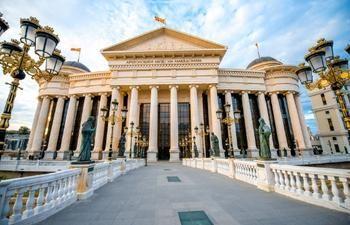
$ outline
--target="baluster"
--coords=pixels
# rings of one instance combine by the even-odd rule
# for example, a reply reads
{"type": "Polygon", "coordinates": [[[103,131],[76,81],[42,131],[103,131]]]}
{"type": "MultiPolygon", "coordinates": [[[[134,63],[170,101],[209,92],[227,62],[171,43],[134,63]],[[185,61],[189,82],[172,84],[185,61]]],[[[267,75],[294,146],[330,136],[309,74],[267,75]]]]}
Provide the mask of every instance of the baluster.
{"type": "Polygon", "coordinates": [[[4,203],[3,208],[1,213],[1,217],[0,224],[8,224],[8,220],[7,216],[10,211],[10,207],[9,202],[10,204],[11,196],[15,193],[11,192],[7,192],[7,194],[5,191],[4,203]]]}
{"type": "Polygon", "coordinates": [[[349,209],[350,209],[350,196],[349,181],[350,179],[346,177],[340,177],[340,181],[342,182],[344,195],[345,197],[344,204],[345,202],[345,207],[349,209]]]}
{"type": "Polygon", "coordinates": [[[289,178],[287,172],[288,171],[283,171],[283,175],[285,184],[285,190],[290,191],[290,183],[289,178]]]}
{"type": "Polygon", "coordinates": [[[58,205],[60,205],[63,201],[64,203],[64,189],[63,191],[64,187],[64,178],[60,178],[58,182],[59,182],[58,196],[57,200],[58,198],[58,205]]]}
{"type": "Polygon", "coordinates": [[[34,214],[38,214],[43,211],[44,208],[43,203],[44,201],[45,187],[41,186],[39,189],[39,195],[38,195],[36,207],[34,209],[34,214]]]}
{"type": "Polygon", "coordinates": [[[272,169],[274,175],[275,185],[274,184],[275,188],[279,188],[279,181],[278,174],[276,170],[277,169],[272,169]]]}
{"type": "Polygon", "coordinates": [[[45,209],[47,209],[47,210],[51,208],[52,204],[52,203],[51,199],[52,201],[53,183],[49,183],[47,189],[45,200],[45,204],[44,205],[45,209]]]}
{"type": "Polygon", "coordinates": [[[283,189],[285,188],[283,174],[282,176],[282,171],[280,170],[278,170],[280,185],[280,189],[284,190],[283,189]]]}
{"type": "Polygon", "coordinates": [[[311,196],[310,187],[309,181],[308,179],[308,175],[306,174],[301,174],[301,175],[303,178],[304,194],[304,195],[309,196],[311,196]]]}
{"type": "Polygon", "coordinates": [[[77,179],[78,175],[74,175],[76,176],[73,176],[73,179],[72,186],[73,184],[72,188],[73,196],[76,197],[77,193],[77,189],[76,191],[77,187],[77,179]]]}
{"type": "Polygon", "coordinates": [[[290,191],[292,192],[296,192],[296,185],[293,173],[292,171],[291,171],[286,172],[288,173],[290,180],[290,191]]]}
{"type": "Polygon", "coordinates": [[[14,206],[13,207],[13,213],[10,217],[9,223],[12,224],[13,224],[21,220],[22,216],[22,212],[23,204],[22,200],[23,198],[23,194],[25,191],[25,189],[18,189],[17,192],[17,194],[14,206]]]}
{"type": "Polygon", "coordinates": [[[317,183],[317,175],[315,174],[310,174],[311,179],[312,183],[312,188],[313,192],[312,196],[317,199],[321,198],[321,193],[320,195],[319,189],[317,183]]]}
{"type": "Polygon", "coordinates": [[[321,181],[322,198],[323,199],[328,201],[331,200],[331,196],[328,188],[326,183],[327,177],[326,175],[319,175],[319,177],[321,181]]]}
{"type": "Polygon", "coordinates": [[[336,178],[333,176],[329,177],[328,177],[331,182],[332,193],[333,195],[332,201],[333,201],[338,204],[339,204],[343,201],[342,200],[339,195],[339,190],[336,184],[336,178]]]}
{"type": "Polygon", "coordinates": [[[30,216],[34,215],[34,208],[33,210],[34,206],[35,200],[34,194],[35,196],[35,191],[36,191],[34,186],[32,186],[29,191],[28,199],[27,200],[26,205],[26,209],[23,213],[23,219],[25,218],[32,217],[30,216]]]}
{"type": "Polygon", "coordinates": [[[304,191],[303,191],[301,182],[300,177],[298,173],[299,172],[293,172],[294,176],[295,174],[296,180],[296,184],[297,190],[295,191],[299,194],[303,194],[304,191]]]}

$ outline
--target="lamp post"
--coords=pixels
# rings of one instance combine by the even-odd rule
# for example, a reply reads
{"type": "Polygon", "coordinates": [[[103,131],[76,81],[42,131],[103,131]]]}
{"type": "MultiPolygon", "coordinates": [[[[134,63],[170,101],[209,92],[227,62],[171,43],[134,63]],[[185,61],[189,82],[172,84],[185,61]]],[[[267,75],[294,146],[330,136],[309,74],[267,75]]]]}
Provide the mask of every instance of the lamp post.
{"type": "Polygon", "coordinates": [[[116,115],[116,111],[118,110],[118,104],[119,104],[115,98],[111,103],[112,104],[110,116],[107,115],[108,109],[105,107],[100,109],[102,114],[101,116],[103,121],[107,121],[111,123],[111,130],[110,143],[108,155],[108,160],[112,160],[113,150],[113,136],[115,123],[120,121],[124,121],[128,110],[124,107],[121,111],[121,116],[116,115]]]}
{"type": "MultiPolygon", "coordinates": [[[[323,39],[318,40],[315,46],[314,46],[309,49],[309,53],[305,55],[305,61],[309,64],[302,63],[296,71],[296,73],[300,81],[308,90],[312,90],[316,88],[321,89],[329,87],[335,92],[337,102],[340,107],[342,113],[344,124],[348,131],[350,131],[350,116],[344,101],[344,94],[341,90],[344,86],[350,79],[350,73],[348,67],[348,59],[341,59],[337,56],[334,56],[333,47],[333,41],[329,41],[322,38],[323,39]],[[313,79],[313,73],[318,74],[319,78],[316,80],[313,79]]],[[[344,50],[350,55],[350,44],[344,50]]]]}
{"type": "Polygon", "coordinates": [[[228,137],[229,144],[228,151],[228,157],[234,158],[234,153],[232,141],[231,125],[235,122],[235,119],[239,119],[240,117],[240,113],[239,111],[235,111],[234,114],[234,118],[232,118],[230,117],[231,105],[228,103],[227,102],[224,106],[226,116],[227,117],[223,118],[223,111],[220,109],[216,111],[217,118],[221,121],[221,123],[225,124],[227,125],[228,137]]]}
{"type": "Polygon", "coordinates": [[[9,26],[7,22],[2,18],[1,18],[3,14],[1,12],[0,14],[0,36],[7,30],[9,29],[9,26]]]}
{"type": "Polygon", "coordinates": [[[205,135],[209,135],[210,133],[209,126],[206,126],[206,128],[204,128],[204,124],[202,123],[200,123],[200,128],[197,127],[197,126],[194,128],[196,135],[200,135],[201,136],[202,144],[202,157],[205,158],[206,158],[206,151],[204,142],[205,138],[205,135]]]}
{"type": "Polygon", "coordinates": [[[27,74],[28,75],[37,81],[42,80],[50,81],[54,76],[58,75],[65,59],[56,48],[59,41],[58,36],[54,34],[54,30],[49,26],[42,27],[37,19],[33,17],[20,20],[21,34],[20,41],[13,39],[10,42],[4,41],[0,43],[0,62],[4,74],[9,74],[14,78],[10,85],[11,86],[0,122],[0,151],[4,151],[4,143],[6,130],[9,126],[9,123],[13,106],[20,80],[23,80],[27,74]],[[37,60],[33,59],[29,54],[30,47],[34,47],[34,51],[37,56],[37,60]],[[45,71],[41,71],[40,67],[45,61],[45,71]]]}
{"type": "Polygon", "coordinates": [[[129,158],[132,158],[132,154],[133,142],[133,137],[134,133],[136,135],[138,135],[139,131],[139,127],[137,127],[135,128],[136,130],[134,131],[134,124],[135,125],[133,121],[130,122],[130,126],[128,129],[126,126],[126,130],[129,130],[130,127],[130,147],[129,158]]]}

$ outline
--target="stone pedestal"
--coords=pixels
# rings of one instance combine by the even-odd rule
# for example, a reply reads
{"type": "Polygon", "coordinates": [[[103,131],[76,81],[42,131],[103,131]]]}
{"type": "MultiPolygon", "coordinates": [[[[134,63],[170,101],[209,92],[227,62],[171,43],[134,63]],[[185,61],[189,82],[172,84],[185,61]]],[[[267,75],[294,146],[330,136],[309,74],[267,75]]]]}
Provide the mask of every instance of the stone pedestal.
{"type": "Polygon", "coordinates": [[[98,151],[93,151],[91,155],[91,158],[94,160],[99,160],[101,157],[102,153],[98,151]]]}
{"type": "Polygon", "coordinates": [[[147,152],[147,161],[150,162],[157,162],[157,152],[147,152]]]}
{"type": "Polygon", "coordinates": [[[82,171],[81,172],[78,178],[77,185],[77,197],[79,200],[86,199],[92,196],[93,194],[93,172],[95,164],[96,163],[91,163],[89,164],[73,164],[72,163],[71,168],[78,168],[82,171]]]}
{"type": "Polygon", "coordinates": [[[47,151],[49,150],[45,151],[44,160],[53,160],[53,157],[55,152],[53,151],[47,151]]]}
{"type": "Polygon", "coordinates": [[[179,162],[180,161],[179,156],[179,152],[177,151],[170,151],[170,157],[169,162],[179,162]]]}
{"type": "Polygon", "coordinates": [[[216,158],[212,158],[212,166],[211,170],[213,173],[217,173],[217,163],[215,159],[216,158]]]}
{"type": "Polygon", "coordinates": [[[304,149],[300,149],[300,151],[302,155],[302,156],[306,157],[309,156],[313,156],[314,155],[313,150],[312,148],[306,148],[304,149]]]}
{"type": "Polygon", "coordinates": [[[257,149],[247,149],[247,151],[248,157],[253,158],[258,158],[259,156],[259,150],[257,149]]]}
{"type": "Polygon", "coordinates": [[[271,149],[271,158],[277,158],[278,157],[277,153],[277,149],[271,149]]]}
{"type": "Polygon", "coordinates": [[[278,160],[255,160],[257,163],[257,186],[258,188],[268,192],[270,192],[274,191],[274,176],[272,170],[270,169],[270,165],[278,162],[276,161],[278,160]]]}
{"type": "Polygon", "coordinates": [[[68,160],[69,158],[69,156],[70,152],[68,151],[59,151],[57,152],[57,156],[56,160],[68,160]]]}

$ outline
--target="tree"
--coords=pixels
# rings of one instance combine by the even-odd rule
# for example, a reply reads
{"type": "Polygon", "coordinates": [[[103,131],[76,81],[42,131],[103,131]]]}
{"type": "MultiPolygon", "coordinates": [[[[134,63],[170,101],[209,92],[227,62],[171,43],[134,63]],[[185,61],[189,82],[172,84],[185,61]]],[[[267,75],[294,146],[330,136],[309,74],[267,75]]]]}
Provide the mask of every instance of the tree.
{"type": "Polygon", "coordinates": [[[28,127],[22,126],[21,126],[18,131],[18,134],[29,134],[30,133],[30,129],[28,127]]]}

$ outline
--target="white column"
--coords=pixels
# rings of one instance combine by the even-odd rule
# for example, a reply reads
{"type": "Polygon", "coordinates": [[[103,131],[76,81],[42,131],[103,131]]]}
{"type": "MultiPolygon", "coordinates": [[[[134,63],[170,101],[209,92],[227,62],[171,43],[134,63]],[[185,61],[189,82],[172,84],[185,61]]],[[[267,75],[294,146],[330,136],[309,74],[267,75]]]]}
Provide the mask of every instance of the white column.
{"type": "MultiPolygon", "coordinates": [[[[235,157],[236,156],[240,154],[240,150],[238,148],[236,132],[235,122],[234,121],[231,125],[230,134],[231,132],[232,144],[235,157]]],[[[232,95],[230,91],[225,91],[225,100],[226,104],[230,104],[230,115],[228,115],[232,118],[234,118],[234,111],[232,101],[232,95]]]]}
{"type": "Polygon", "coordinates": [[[36,127],[33,141],[31,150],[30,155],[34,155],[41,151],[41,147],[42,141],[46,123],[50,105],[50,102],[51,100],[49,96],[45,96],[43,99],[42,105],[36,127]]]}
{"type": "Polygon", "coordinates": [[[299,95],[294,95],[296,106],[297,108],[300,121],[303,134],[305,145],[306,148],[308,149],[312,149],[311,138],[310,140],[310,135],[307,128],[303,111],[302,106],[301,104],[299,95]]]}
{"type": "Polygon", "coordinates": [[[170,86],[170,161],[179,161],[179,156],[178,137],[178,107],[177,90],[178,86],[170,86]]]}
{"type": "Polygon", "coordinates": [[[221,123],[219,119],[217,117],[216,112],[219,108],[218,101],[217,89],[215,85],[210,85],[210,104],[211,114],[210,112],[212,126],[211,129],[212,132],[217,136],[219,141],[220,157],[224,157],[224,151],[222,143],[221,127],[221,123]]]}
{"type": "Polygon", "coordinates": [[[81,135],[82,129],[82,125],[87,121],[89,116],[91,115],[92,101],[92,95],[90,94],[86,94],[84,100],[84,102],[82,114],[80,124],[78,140],[76,149],[74,154],[76,155],[74,156],[78,156],[80,153],[82,134],[81,135]]]}
{"type": "MultiPolygon", "coordinates": [[[[198,97],[197,91],[198,85],[190,85],[190,98],[191,118],[191,131],[192,137],[195,137],[196,145],[199,153],[199,157],[202,157],[202,143],[200,135],[197,135],[195,132],[195,127],[197,127],[199,132],[200,126],[200,119],[199,110],[198,97]]],[[[194,155],[195,157],[193,145],[192,148],[192,155],[194,158],[194,155]]]]}
{"type": "Polygon", "coordinates": [[[149,141],[149,146],[147,154],[147,157],[150,162],[154,162],[157,161],[158,145],[158,86],[150,86],[151,92],[150,114],[149,141]]]}
{"type": "Polygon", "coordinates": [[[94,148],[92,154],[92,159],[96,160],[100,159],[100,155],[102,151],[103,143],[103,138],[105,127],[105,122],[102,118],[102,113],[101,109],[106,107],[107,105],[107,93],[102,93],[100,96],[100,100],[98,112],[96,119],[97,121],[95,139],[94,143],[94,148]]]}
{"type": "Polygon", "coordinates": [[[53,154],[57,149],[57,145],[59,133],[60,130],[63,113],[65,100],[65,97],[61,96],[58,96],[58,98],[57,102],[54,116],[51,130],[48,145],[48,147],[45,153],[45,159],[53,159],[53,154]]]}
{"type": "Polygon", "coordinates": [[[60,150],[59,150],[57,155],[57,159],[67,159],[67,158],[69,154],[69,150],[73,128],[74,123],[75,119],[76,110],[77,96],[73,95],[70,98],[68,107],[67,112],[62,139],[61,144],[60,150]]]}
{"type": "MultiPolygon", "coordinates": [[[[133,87],[129,87],[131,88],[130,101],[129,120],[128,119],[129,124],[127,124],[127,127],[130,128],[130,123],[133,122],[134,124],[133,130],[134,132],[137,126],[138,128],[138,123],[137,125],[138,119],[138,87],[134,86],[133,87]]],[[[131,136],[130,129],[128,131],[126,146],[125,156],[129,157],[131,147],[133,153],[133,150],[134,140],[131,140],[131,136]]],[[[132,139],[134,139],[134,134],[133,137],[132,139]]]]}
{"type": "MultiPolygon", "coordinates": [[[[199,90],[197,90],[198,99],[199,115],[199,122],[204,124],[204,120],[203,103],[203,91],[199,90]]],[[[200,157],[203,157],[203,151],[205,152],[205,138],[201,137],[201,135],[199,135],[199,137],[201,141],[202,148],[200,150],[199,148],[200,154],[199,158],[200,157]]],[[[199,130],[200,132],[200,128],[199,126],[199,130]]],[[[205,155],[204,153],[204,157],[205,155]]]]}
{"type": "Polygon", "coordinates": [[[124,106],[123,105],[124,96],[120,91],[120,87],[116,87],[117,90],[115,96],[116,96],[115,100],[116,99],[118,103],[118,107],[116,113],[116,114],[119,119],[116,121],[113,134],[113,145],[112,143],[113,154],[118,155],[118,150],[119,152],[118,146],[119,144],[119,140],[121,136],[122,130],[122,122],[121,118],[122,112],[121,112],[124,106]]]}
{"type": "Polygon", "coordinates": [[[276,129],[279,146],[279,149],[281,153],[281,156],[283,156],[283,149],[286,149],[289,156],[290,156],[290,150],[287,143],[286,135],[283,122],[282,115],[279,102],[278,99],[277,93],[273,92],[275,93],[271,93],[271,100],[273,111],[274,118],[276,129]]]}
{"type": "MultiPolygon", "coordinates": [[[[258,95],[258,102],[259,110],[261,118],[263,118],[265,122],[270,128],[271,130],[271,126],[268,113],[266,102],[265,95],[263,92],[259,92],[258,95]]],[[[271,133],[269,140],[269,143],[272,156],[273,158],[277,157],[275,148],[274,147],[272,135],[271,133]]]]}
{"type": "Polygon", "coordinates": [[[36,110],[34,116],[31,130],[28,142],[26,151],[29,152],[31,149],[33,140],[35,133],[36,127],[40,112],[42,104],[42,98],[40,97],[38,97],[38,100],[36,110]]]}
{"type": "MultiPolygon", "coordinates": [[[[305,150],[305,144],[303,135],[299,118],[298,113],[294,99],[293,93],[289,92],[286,95],[287,102],[288,106],[288,110],[289,112],[292,125],[293,134],[297,144],[297,148],[303,151],[305,150]]],[[[304,152],[302,152],[304,156],[305,152],[304,152]]],[[[308,154],[310,154],[310,152],[306,153],[308,154]]]]}
{"type": "Polygon", "coordinates": [[[242,103],[243,107],[244,119],[248,145],[247,153],[249,157],[257,157],[259,156],[258,151],[256,145],[254,128],[253,123],[251,110],[249,100],[249,96],[247,92],[242,92],[242,103]]]}

